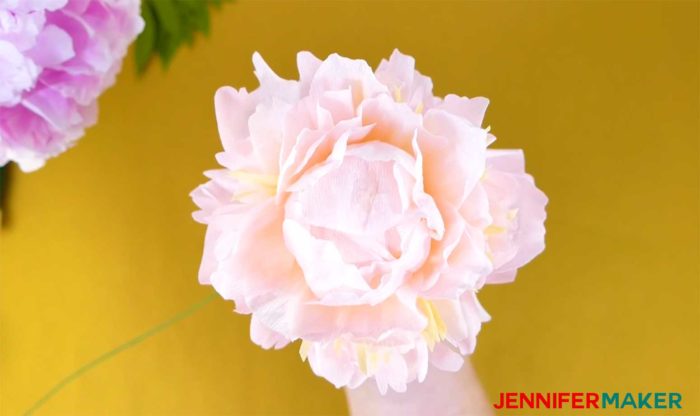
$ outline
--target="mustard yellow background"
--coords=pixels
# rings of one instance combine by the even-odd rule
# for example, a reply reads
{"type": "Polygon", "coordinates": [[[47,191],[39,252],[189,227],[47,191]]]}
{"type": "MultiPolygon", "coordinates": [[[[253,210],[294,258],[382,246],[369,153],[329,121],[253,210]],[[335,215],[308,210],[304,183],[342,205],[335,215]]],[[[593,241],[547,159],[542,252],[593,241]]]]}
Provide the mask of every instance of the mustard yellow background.
{"type": "MultiPolygon", "coordinates": [[[[100,122],[74,148],[34,174],[22,174],[14,168],[7,226],[2,231],[0,266],[0,410],[3,415],[21,414],[62,377],[91,359],[205,297],[211,290],[196,283],[205,228],[191,220],[190,190],[203,181],[202,170],[215,167],[214,153],[220,149],[213,112],[213,92],[221,85],[256,87],[249,57],[257,49],[282,76],[295,77],[295,52],[305,49],[323,57],[332,52],[364,58],[374,66],[395,47],[416,57],[419,70],[433,78],[436,92],[489,97],[492,103],[486,119],[499,139],[493,146],[525,148],[528,169],[550,198],[546,253],[521,271],[515,284],[485,288],[480,297],[494,320],[483,328],[473,360],[492,400],[502,391],[675,391],[683,394],[683,410],[653,414],[700,415],[700,300],[698,242],[698,76],[698,2],[451,2],[447,3],[351,2],[316,3],[239,1],[214,14],[210,38],[198,38],[194,47],[180,51],[167,73],[154,65],[143,78],[136,77],[131,55],[116,85],[101,98],[100,122]]],[[[315,376],[299,358],[296,345],[277,352],[264,352],[249,341],[247,317],[232,314],[232,304],[218,299],[192,317],[84,375],[47,403],[38,415],[346,414],[343,393],[315,376]]],[[[626,414],[609,410],[577,414],[626,414]]],[[[502,414],[563,414],[539,411],[502,414]]]]}

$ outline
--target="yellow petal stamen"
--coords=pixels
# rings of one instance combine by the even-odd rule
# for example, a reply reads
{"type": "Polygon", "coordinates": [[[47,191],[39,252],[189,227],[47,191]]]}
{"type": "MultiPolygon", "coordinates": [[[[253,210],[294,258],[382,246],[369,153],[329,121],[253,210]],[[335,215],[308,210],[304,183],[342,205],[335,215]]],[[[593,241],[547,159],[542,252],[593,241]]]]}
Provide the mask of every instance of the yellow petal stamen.
{"type": "Polygon", "coordinates": [[[272,196],[276,194],[277,188],[278,176],[269,174],[263,174],[242,170],[230,171],[230,176],[242,183],[248,185],[254,189],[242,191],[237,193],[233,196],[233,201],[242,201],[249,197],[259,193],[268,196],[272,196]]]}
{"type": "Polygon", "coordinates": [[[436,343],[445,340],[447,328],[438,310],[432,302],[422,298],[418,298],[418,306],[428,320],[428,324],[426,328],[423,332],[423,336],[428,344],[430,351],[434,349],[436,343]]]}
{"type": "Polygon", "coordinates": [[[398,87],[394,87],[393,92],[395,101],[398,103],[399,103],[403,102],[402,97],[401,89],[398,87]]]}
{"type": "Polygon", "coordinates": [[[379,355],[377,351],[372,349],[369,353],[368,358],[368,370],[370,374],[375,372],[378,367],[379,355]]]}
{"type": "Polygon", "coordinates": [[[517,215],[519,210],[516,208],[514,209],[510,209],[507,213],[507,219],[510,221],[514,220],[517,215]]]}
{"type": "Polygon", "coordinates": [[[380,355],[377,347],[363,343],[355,343],[355,348],[357,355],[357,360],[358,366],[361,372],[366,375],[371,375],[376,372],[379,366],[379,361],[381,357],[386,362],[388,362],[388,353],[386,357],[380,355]]]}
{"type": "Polygon", "coordinates": [[[501,234],[506,232],[506,228],[500,226],[490,225],[484,230],[484,234],[488,236],[493,235],[501,234]]]}
{"type": "Polygon", "coordinates": [[[255,173],[253,172],[241,170],[230,171],[230,175],[241,182],[254,185],[258,185],[262,187],[276,189],[278,179],[277,175],[255,173]]]}
{"type": "Polygon", "coordinates": [[[310,342],[303,340],[300,346],[299,353],[303,362],[306,361],[306,360],[308,356],[308,352],[310,348],[310,342]]]}
{"type": "Polygon", "coordinates": [[[417,114],[421,114],[422,113],[424,109],[424,105],[422,101],[420,101],[417,105],[415,111],[417,114]]]}
{"type": "Polygon", "coordinates": [[[365,344],[360,344],[356,347],[357,351],[358,363],[359,368],[362,373],[367,374],[367,353],[365,344]]]}

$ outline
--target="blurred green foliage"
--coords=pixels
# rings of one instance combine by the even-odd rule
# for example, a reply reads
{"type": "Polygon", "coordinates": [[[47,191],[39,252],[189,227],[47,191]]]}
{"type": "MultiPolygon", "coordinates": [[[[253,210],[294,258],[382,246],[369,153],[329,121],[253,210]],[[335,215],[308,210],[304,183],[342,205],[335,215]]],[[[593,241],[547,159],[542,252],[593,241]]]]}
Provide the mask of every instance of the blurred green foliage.
{"type": "Polygon", "coordinates": [[[136,40],[135,53],[137,72],[143,73],[155,55],[159,56],[163,67],[167,68],[179,47],[186,43],[191,45],[197,32],[208,35],[210,28],[210,7],[220,7],[222,3],[232,0],[142,0],[141,9],[142,16],[145,22],[145,28],[136,40]]]}

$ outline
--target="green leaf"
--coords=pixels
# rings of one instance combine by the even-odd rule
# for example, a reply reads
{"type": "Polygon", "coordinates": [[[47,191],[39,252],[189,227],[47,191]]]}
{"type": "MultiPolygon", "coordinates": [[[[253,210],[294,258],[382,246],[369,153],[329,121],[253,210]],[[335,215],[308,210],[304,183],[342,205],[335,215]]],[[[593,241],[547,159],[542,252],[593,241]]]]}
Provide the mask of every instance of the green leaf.
{"type": "Polygon", "coordinates": [[[158,24],[156,40],[156,47],[163,63],[167,68],[177,48],[181,42],[181,27],[180,16],[177,9],[179,2],[172,0],[150,0],[158,24]]]}
{"type": "MultiPolygon", "coordinates": [[[[188,23],[188,29],[190,29],[190,34],[197,32],[201,32],[208,36],[210,25],[208,2],[202,1],[200,2],[185,2],[191,5],[187,9],[188,17],[186,20],[188,23]]],[[[185,12],[185,7],[181,9],[185,12]]]]}
{"type": "Polygon", "coordinates": [[[143,73],[147,67],[153,55],[158,55],[164,67],[168,67],[176,52],[184,43],[193,44],[196,33],[202,33],[207,36],[210,31],[210,15],[209,10],[210,6],[218,7],[223,3],[231,0],[142,0],[142,13],[145,24],[144,30],[136,41],[136,64],[138,73],[143,73]]]}
{"type": "Polygon", "coordinates": [[[145,23],[145,26],[143,31],[136,41],[135,48],[135,56],[137,71],[140,74],[144,72],[150,60],[150,58],[155,47],[156,37],[156,27],[155,18],[149,2],[143,1],[141,9],[141,13],[145,23]]]}
{"type": "Polygon", "coordinates": [[[174,0],[148,0],[152,7],[158,22],[159,26],[162,30],[175,36],[180,32],[181,23],[180,20],[180,16],[178,12],[178,7],[181,7],[180,3],[188,3],[186,2],[178,2],[174,0]]]}

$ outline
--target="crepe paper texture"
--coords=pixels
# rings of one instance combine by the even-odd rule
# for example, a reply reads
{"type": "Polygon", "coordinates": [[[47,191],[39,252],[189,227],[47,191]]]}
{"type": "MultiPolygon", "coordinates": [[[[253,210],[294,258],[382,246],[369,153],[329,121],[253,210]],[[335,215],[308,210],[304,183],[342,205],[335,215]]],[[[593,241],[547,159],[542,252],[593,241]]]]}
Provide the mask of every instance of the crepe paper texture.
{"type": "Polygon", "coordinates": [[[46,160],[64,151],[83,135],[85,129],[95,123],[97,115],[97,99],[102,92],[113,84],[129,45],[143,28],[139,0],[0,0],[0,166],[14,160],[23,171],[33,171],[43,166],[46,160]]]}
{"type": "Polygon", "coordinates": [[[441,98],[432,95],[432,80],[416,71],[414,59],[395,50],[389,60],[383,60],[374,72],[364,60],[354,60],[333,54],[322,60],[307,52],[297,54],[299,80],[285,80],[276,75],[256,52],[252,57],[260,87],[252,92],[223,86],[215,95],[215,110],[223,151],[215,156],[223,168],[204,173],[210,180],[191,194],[199,209],[193,217],[207,227],[199,279],[202,284],[212,285],[223,298],[234,301],[238,313],[251,315],[251,340],[265,348],[280,348],[301,339],[300,354],[316,374],[339,386],[354,388],[373,378],[382,394],[390,388],[401,393],[412,380],[423,381],[431,365],[441,370],[456,371],[462,366],[464,356],[473,352],[481,325],[490,318],[477,299],[477,291],[486,284],[513,282],[517,269],[544,250],[546,196],[537,189],[531,176],[525,173],[523,153],[519,150],[489,150],[495,138],[481,125],[489,100],[451,95],[441,98]]]}

